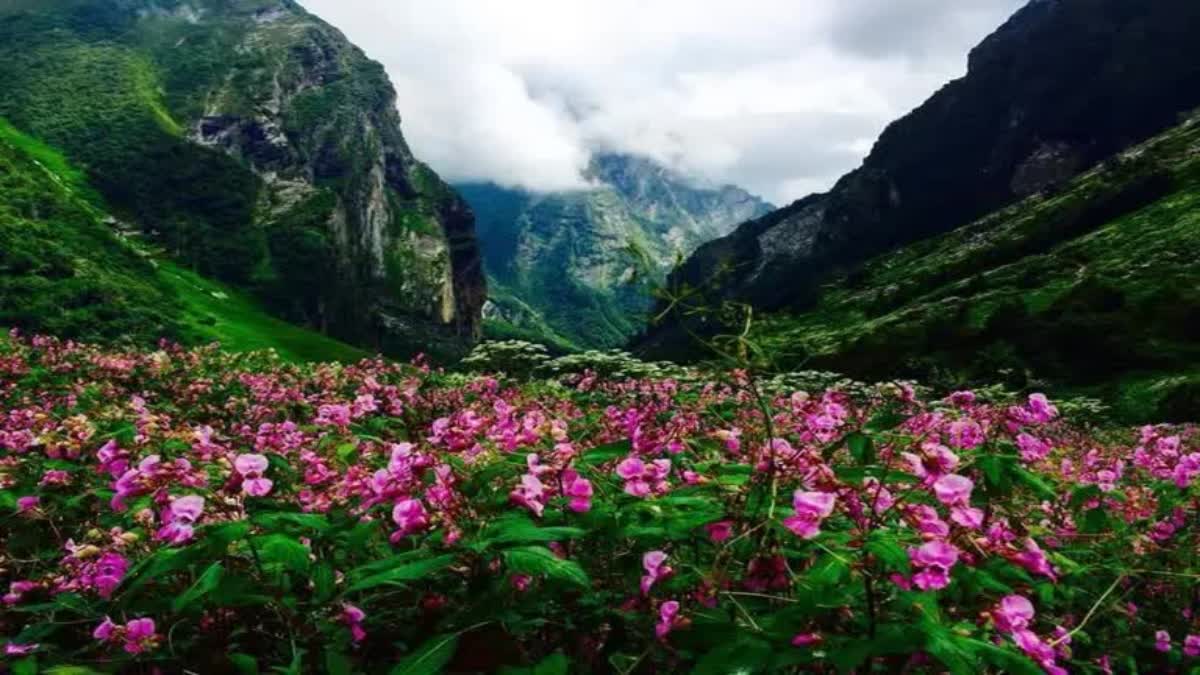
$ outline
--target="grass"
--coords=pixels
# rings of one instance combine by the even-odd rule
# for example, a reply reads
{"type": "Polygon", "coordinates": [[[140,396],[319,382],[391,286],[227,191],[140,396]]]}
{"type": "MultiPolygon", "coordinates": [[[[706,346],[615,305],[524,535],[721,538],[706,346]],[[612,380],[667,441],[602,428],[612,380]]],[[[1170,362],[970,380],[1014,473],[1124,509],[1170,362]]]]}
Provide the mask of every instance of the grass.
{"type": "Polygon", "coordinates": [[[270,315],[253,298],[242,292],[184,269],[173,263],[164,261],[159,263],[159,276],[177,295],[183,303],[185,327],[201,341],[218,341],[226,349],[239,352],[273,349],[286,359],[294,361],[337,361],[350,364],[370,355],[366,352],[314,331],[299,327],[270,315]]]}

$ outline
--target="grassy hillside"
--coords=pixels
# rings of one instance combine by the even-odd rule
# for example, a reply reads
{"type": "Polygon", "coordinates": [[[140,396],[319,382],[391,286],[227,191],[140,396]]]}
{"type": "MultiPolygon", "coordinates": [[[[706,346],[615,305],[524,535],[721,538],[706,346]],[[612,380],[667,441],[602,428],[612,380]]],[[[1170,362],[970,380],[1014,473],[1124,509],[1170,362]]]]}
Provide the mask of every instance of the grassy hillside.
{"type": "Polygon", "coordinates": [[[1118,413],[1129,419],[1192,419],[1200,405],[1200,174],[1200,120],[1195,118],[1065,184],[1042,193],[963,228],[877,258],[852,275],[824,288],[821,302],[812,312],[771,317],[759,325],[756,338],[785,366],[808,365],[838,369],[859,376],[911,375],[954,387],[1004,374],[1014,386],[1029,386],[1043,380],[1062,389],[1097,394],[1116,403],[1118,413]]]}
{"type": "Polygon", "coordinates": [[[0,120],[0,324],[47,332],[67,338],[110,341],[122,339],[145,343],[164,335],[180,335],[182,307],[165,284],[158,279],[153,265],[103,223],[97,199],[78,172],[57,152],[0,120]]]}
{"type": "Polygon", "coordinates": [[[149,345],[163,336],[191,344],[218,341],[235,352],[271,348],[290,360],[356,360],[365,353],[337,341],[276,319],[244,294],[152,256],[144,246],[117,236],[100,200],[82,173],[54,149],[0,120],[0,326],[13,326],[68,338],[149,345]]]}
{"type": "Polygon", "coordinates": [[[185,308],[183,322],[194,340],[205,342],[219,341],[224,348],[234,351],[276,350],[283,358],[294,361],[334,360],[344,362],[353,362],[367,356],[366,352],[316,332],[301,328],[268,314],[257,301],[243,292],[200,276],[169,262],[159,262],[158,275],[176,294],[185,308]]]}

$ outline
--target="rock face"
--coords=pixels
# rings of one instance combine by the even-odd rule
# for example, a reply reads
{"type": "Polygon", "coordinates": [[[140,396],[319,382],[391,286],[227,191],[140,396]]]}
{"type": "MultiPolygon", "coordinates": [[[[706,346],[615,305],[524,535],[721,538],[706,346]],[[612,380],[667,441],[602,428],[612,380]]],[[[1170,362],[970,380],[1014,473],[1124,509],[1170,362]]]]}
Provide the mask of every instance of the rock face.
{"type": "MultiPolygon", "coordinates": [[[[967,75],[946,85],[918,109],[887,127],[860,168],[841,178],[829,193],[811,196],[738,228],[733,234],[700,247],[671,281],[677,285],[710,286],[712,299],[737,299],[768,310],[809,307],[819,295],[819,286],[836,273],[850,271],[875,254],[958,227],[1027,195],[1052,188],[1101,160],[1176,123],[1180,114],[1200,104],[1200,4],[1190,0],[1033,0],[971,52],[967,75]]],[[[679,354],[683,340],[677,326],[668,323],[641,339],[642,351],[659,355],[679,354]]]]}
{"type": "Polygon", "coordinates": [[[642,315],[650,308],[649,287],[661,282],[679,255],[686,255],[703,242],[727,234],[735,224],[767,212],[773,207],[738,187],[703,185],[645,158],[614,154],[597,154],[592,160],[584,177],[594,186],[585,190],[539,194],[510,190],[489,184],[458,185],[478,215],[485,262],[494,290],[486,315],[490,325],[536,336],[547,329],[575,346],[611,346],[620,344],[642,327],[642,315]]]}
{"type": "MultiPolygon", "coordinates": [[[[479,337],[486,287],[470,207],[410,152],[401,133],[394,90],[382,69],[337,31],[290,0],[49,0],[44,6],[2,14],[6,42],[27,52],[0,66],[0,79],[22,83],[59,76],[86,81],[88,65],[106,59],[114,74],[107,87],[128,87],[118,104],[119,120],[108,124],[127,160],[119,167],[111,156],[96,156],[95,141],[58,121],[37,119],[47,94],[20,85],[0,111],[20,126],[62,147],[95,172],[122,178],[97,181],[110,201],[130,212],[170,250],[199,270],[252,289],[285,317],[361,345],[401,354],[434,346],[450,353],[479,337]],[[168,206],[155,203],[168,189],[156,175],[166,170],[177,176],[168,206]]],[[[54,95],[78,117],[113,118],[111,107],[63,92],[54,95]]]]}

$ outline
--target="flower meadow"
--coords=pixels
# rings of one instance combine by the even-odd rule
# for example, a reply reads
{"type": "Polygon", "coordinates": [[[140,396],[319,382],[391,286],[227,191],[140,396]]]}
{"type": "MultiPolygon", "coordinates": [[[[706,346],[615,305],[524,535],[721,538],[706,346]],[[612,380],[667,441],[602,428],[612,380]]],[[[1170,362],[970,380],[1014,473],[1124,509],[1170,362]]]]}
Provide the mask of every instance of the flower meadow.
{"type": "Polygon", "coordinates": [[[1075,424],[1042,394],[999,401],[966,390],[933,400],[900,383],[849,391],[767,389],[744,371],[693,379],[617,378],[587,372],[534,381],[440,372],[420,362],[292,365],[269,354],[234,355],[210,348],[127,351],[15,335],[0,344],[0,657],[12,672],[647,673],[661,672],[1200,673],[1200,586],[1196,585],[1200,435],[1194,427],[1092,428],[1075,424]]]}

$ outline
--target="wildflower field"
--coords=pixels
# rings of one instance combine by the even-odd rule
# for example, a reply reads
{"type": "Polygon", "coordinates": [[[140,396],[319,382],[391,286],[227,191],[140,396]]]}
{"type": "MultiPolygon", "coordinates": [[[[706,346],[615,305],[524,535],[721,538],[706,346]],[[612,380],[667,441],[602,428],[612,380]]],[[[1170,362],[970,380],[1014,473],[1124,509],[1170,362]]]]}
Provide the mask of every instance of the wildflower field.
{"type": "Polygon", "coordinates": [[[268,354],[235,355],[213,348],[124,351],[14,335],[0,342],[0,658],[13,673],[164,672],[505,673],[806,672],[1013,673],[1200,672],[1200,590],[1197,574],[1200,434],[1192,427],[1111,428],[1083,425],[1040,394],[1005,400],[966,391],[931,401],[904,383],[804,391],[736,371],[684,377],[575,373],[541,378],[443,373],[418,363],[290,364],[268,354]]]}

